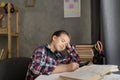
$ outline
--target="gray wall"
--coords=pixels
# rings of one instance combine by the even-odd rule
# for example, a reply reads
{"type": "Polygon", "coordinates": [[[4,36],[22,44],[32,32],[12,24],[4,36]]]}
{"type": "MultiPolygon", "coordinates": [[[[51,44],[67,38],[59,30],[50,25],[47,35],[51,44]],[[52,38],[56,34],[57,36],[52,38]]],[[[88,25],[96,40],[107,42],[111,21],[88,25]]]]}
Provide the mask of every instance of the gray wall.
{"type": "MultiPolygon", "coordinates": [[[[17,5],[20,9],[20,45],[20,56],[25,56],[30,57],[33,50],[38,46],[42,44],[48,43],[51,35],[54,31],[61,29],[63,29],[67,31],[71,34],[72,40],[71,39],[73,45],[80,44],[91,44],[91,0],[81,0],[81,17],[75,18],[64,18],[64,0],[36,0],[36,2],[35,7],[25,7],[25,0],[0,0],[1,1],[11,2],[15,5],[17,5]]],[[[5,45],[1,42],[3,41],[4,43],[5,37],[1,38],[3,39],[0,38],[1,45],[5,45]]],[[[13,50],[15,47],[14,45],[13,50]]],[[[14,54],[14,51],[13,52],[14,54]]]]}

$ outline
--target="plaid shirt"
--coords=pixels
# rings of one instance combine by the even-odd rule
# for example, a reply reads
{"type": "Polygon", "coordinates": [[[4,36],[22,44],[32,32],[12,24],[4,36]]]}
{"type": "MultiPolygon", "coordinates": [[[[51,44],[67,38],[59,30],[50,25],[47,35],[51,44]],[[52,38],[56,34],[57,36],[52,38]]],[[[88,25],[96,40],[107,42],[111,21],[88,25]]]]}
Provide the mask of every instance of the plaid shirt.
{"type": "Polygon", "coordinates": [[[32,59],[30,63],[29,64],[27,73],[26,78],[26,80],[34,80],[37,76],[42,75],[47,75],[51,74],[57,65],[62,64],[67,64],[74,61],[75,62],[80,63],[80,59],[78,54],[76,52],[73,46],[71,46],[73,47],[67,50],[67,51],[69,55],[64,55],[60,52],[54,52],[54,54],[51,50],[49,45],[43,45],[45,46],[41,46],[37,48],[36,48],[32,54],[32,59]]]}

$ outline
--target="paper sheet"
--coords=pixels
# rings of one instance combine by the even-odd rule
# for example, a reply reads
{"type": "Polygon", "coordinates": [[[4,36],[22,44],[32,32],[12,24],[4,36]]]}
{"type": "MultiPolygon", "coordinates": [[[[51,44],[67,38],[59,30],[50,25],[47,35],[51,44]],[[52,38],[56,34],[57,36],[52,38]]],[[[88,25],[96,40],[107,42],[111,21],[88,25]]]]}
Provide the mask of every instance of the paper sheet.
{"type": "Polygon", "coordinates": [[[111,74],[104,76],[105,77],[101,80],[120,80],[120,75],[116,74],[111,74]]]}

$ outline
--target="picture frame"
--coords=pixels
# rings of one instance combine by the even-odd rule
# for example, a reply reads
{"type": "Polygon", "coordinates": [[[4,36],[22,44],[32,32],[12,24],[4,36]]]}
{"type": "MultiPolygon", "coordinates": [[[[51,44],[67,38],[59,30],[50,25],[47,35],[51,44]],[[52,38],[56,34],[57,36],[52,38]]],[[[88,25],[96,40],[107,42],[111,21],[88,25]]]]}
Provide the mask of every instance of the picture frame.
{"type": "Polygon", "coordinates": [[[25,0],[25,6],[28,7],[35,7],[36,0],[25,0]]]}

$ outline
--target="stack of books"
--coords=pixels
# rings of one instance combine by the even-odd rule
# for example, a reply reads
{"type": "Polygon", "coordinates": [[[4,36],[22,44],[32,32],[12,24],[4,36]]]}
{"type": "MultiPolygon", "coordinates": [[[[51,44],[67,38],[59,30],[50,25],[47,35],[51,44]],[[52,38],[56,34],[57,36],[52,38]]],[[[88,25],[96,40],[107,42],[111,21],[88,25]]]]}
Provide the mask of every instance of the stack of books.
{"type": "Polygon", "coordinates": [[[92,62],[94,54],[92,47],[93,49],[93,45],[76,45],[75,48],[79,55],[81,59],[81,61],[84,61],[82,62],[87,61],[91,61],[92,62]]]}
{"type": "Polygon", "coordinates": [[[7,59],[8,55],[7,50],[3,48],[1,49],[0,50],[0,60],[7,59]]]}

